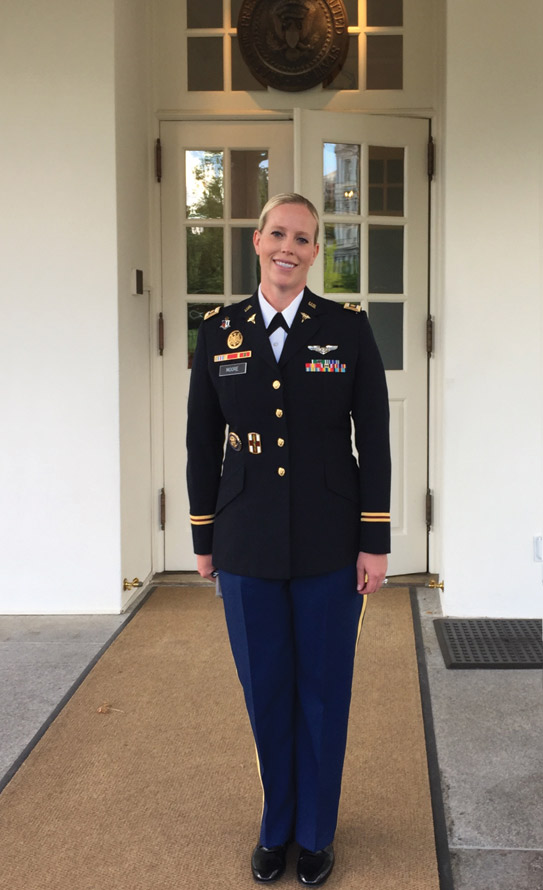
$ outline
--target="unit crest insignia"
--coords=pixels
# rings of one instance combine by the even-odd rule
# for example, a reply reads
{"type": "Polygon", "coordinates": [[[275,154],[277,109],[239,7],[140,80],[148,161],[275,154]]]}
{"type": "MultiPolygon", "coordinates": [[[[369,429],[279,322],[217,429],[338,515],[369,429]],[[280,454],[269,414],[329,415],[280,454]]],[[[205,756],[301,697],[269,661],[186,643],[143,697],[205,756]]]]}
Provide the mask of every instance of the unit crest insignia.
{"type": "Polygon", "coordinates": [[[243,336],[239,330],[233,330],[229,335],[227,340],[227,344],[230,349],[238,349],[241,345],[243,341],[243,336]]]}
{"type": "Polygon", "coordinates": [[[224,330],[228,329],[230,326],[231,322],[229,318],[225,317],[222,321],[220,325],[220,327],[224,330]]]}
{"type": "Polygon", "coordinates": [[[251,454],[260,454],[262,451],[262,446],[260,433],[252,432],[248,434],[248,440],[249,450],[251,454]]]}

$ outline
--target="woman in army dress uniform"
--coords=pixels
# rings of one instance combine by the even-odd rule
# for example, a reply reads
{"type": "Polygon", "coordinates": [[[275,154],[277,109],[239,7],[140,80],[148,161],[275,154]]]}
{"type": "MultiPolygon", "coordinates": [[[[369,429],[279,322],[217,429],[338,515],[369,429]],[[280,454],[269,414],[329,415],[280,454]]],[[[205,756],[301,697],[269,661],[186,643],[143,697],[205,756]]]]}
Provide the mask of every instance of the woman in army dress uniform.
{"type": "Polygon", "coordinates": [[[193,538],[199,573],[210,580],[219,573],[230,640],[255,739],[264,793],[264,805],[259,841],[250,859],[254,878],[264,884],[278,879],[285,869],[287,845],[294,839],[300,846],[296,875],[302,884],[318,886],[328,878],[334,864],[333,839],[336,826],[346,739],[354,656],[364,596],[377,590],[385,579],[390,540],[388,402],[383,366],[365,313],[355,304],[342,304],[314,295],[306,286],[307,274],[318,253],[318,215],[313,205],[300,195],[288,194],[273,197],[264,208],[253,241],[261,266],[261,285],[250,299],[209,312],[201,325],[193,365],[188,407],[188,482],[193,538]],[[358,461],[352,453],[351,417],[354,425],[358,461]]]}

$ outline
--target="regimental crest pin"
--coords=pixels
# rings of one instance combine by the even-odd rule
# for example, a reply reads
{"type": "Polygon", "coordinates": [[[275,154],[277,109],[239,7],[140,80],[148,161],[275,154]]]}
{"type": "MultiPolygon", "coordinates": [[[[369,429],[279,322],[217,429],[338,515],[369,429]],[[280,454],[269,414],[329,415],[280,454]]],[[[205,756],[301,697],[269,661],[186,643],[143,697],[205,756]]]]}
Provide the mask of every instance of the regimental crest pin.
{"type": "Polygon", "coordinates": [[[227,344],[230,349],[234,350],[239,349],[243,341],[243,336],[239,330],[233,330],[229,335],[227,340],[227,344]]]}
{"type": "Polygon", "coordinates": [[[225,317],[222,321],[220,325],[220,327],[224,330],[230,328],[231,322],[229,318],[225,317]]]}
{"type": "Polygon", "coordinates": [[[259,433],[254,432],[250,432],[248,435],[248,442],[249,450],[251,454],[259,454],[262,452],[262,448],[261,437],[259,433]]]}
{"type": "Polygon", "coordinates": [[[316,345],[309,345],[308,348],[309,350],[317,352],[322,355],[325,355],[330,352],[338,349],[338,345],[328,345],[324,346],[316,345]]]}

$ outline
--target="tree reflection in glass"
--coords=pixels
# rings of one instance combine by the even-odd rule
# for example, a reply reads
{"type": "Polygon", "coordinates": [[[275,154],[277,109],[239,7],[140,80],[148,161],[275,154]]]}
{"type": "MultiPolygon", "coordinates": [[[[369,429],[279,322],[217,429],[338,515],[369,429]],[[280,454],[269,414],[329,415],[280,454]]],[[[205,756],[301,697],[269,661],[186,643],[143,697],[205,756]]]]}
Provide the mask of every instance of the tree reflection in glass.
{"type": "Polygon", "coordinates": [[[268,183],[269,165],[268,152],[264,150],[231,150],[231,217],[237,219],[258,219],[261,211],[268,199],[268,183]]]}
{"type": "Polygon", "coordinates": [[[191,226],[187,228],[187,290],[189,294],[224,294],[224,256],[223,227],[216,227],[191,226]]]}
{"type": "Polygon", "coordinates": [[[324,228],[324,293],[360,293],[360,227],[356,225],[326,224],[324,228]]]}
{"type": "Polygon", "coordinates": [[[186,159],[186,213],[188,218],[211,219],[219,219],[224,217],[224,178],[223,174],[224,160],[224,155],[223,151],[199,150],[189,150],[185,151],[186,159]]]}

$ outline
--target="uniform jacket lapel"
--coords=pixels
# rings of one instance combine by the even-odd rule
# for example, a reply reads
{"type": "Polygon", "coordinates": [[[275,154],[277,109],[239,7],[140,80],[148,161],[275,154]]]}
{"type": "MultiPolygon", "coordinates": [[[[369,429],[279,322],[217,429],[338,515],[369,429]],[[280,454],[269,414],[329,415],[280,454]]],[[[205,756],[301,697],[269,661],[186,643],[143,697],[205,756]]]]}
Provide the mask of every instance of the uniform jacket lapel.
{"type": "Polygon", "coordinates": [[[244,336],[248,345],[264,360],[273,367],[277,367],[277,363],[266,330],[258,299],[258,293],[255,293],[244,309],[244,336]],[[253,322],[249,320],[254,318],[253,322]]]}
{"type": "Polygon", "coordinates": [[[287,337],[278,364],[275,358],[266,330],[260,307],[257,293],[248,301],[243,310],[244,317],[243,328],[245,342],[263,359],[273,367],[282,367],[315,335],[321,326],[323,310],[320,299],[306,288],[294,321],[287,337]]]}
{"type": "Polygon", "coordinates": [[[319,298],[306,288],[298,311],[290,331],[286,339],[279,361],[279,367],[284,366],[308,341],[312,339],[321,326],[323,310],[319,298]]]}

